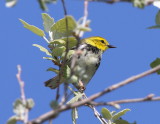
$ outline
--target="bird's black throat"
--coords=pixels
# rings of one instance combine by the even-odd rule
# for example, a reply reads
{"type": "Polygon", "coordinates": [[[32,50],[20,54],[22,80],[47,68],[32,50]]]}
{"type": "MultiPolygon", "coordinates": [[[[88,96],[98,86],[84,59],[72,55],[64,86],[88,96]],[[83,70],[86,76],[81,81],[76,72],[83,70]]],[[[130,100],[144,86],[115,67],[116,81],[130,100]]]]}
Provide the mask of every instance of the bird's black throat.
{"type": "Polygon", "coordinates": [[[92,51],[93,53],[98,54],[100,52],[100,48],[99,50],[98,48],[93,46],[89,44],[88,43],[86,47],[87,51],[92,51]]]}

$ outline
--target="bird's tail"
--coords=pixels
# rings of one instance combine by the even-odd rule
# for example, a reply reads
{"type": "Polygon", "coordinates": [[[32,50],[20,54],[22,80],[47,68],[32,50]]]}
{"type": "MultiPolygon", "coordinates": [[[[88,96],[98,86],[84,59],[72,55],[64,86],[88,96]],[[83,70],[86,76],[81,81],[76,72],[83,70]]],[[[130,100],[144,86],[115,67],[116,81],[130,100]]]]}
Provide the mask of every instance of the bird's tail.
{"type": "Polygon", "coordinates": [[[49,88],[54,89],[57,88],[60,84],[64,83],[59,79],[59,76],[55,76],[57,77],[52,78],[45,82],[44,83],[46,87],[51,87],[49,88]]]}

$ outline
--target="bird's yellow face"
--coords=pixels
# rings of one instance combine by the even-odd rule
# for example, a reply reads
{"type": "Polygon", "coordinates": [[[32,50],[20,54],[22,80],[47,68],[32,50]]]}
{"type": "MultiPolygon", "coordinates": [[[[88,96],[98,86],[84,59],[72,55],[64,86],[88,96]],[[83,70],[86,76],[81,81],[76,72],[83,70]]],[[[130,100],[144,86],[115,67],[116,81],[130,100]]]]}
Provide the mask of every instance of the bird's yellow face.
{"type": "Polygon", "coordinates": [[[109,48],[116,48],[113,46],[109,45],[108,41],[105,39],[101,37],[95,36],[96,37],[91,37],[83,39],[82,41],[93,46],[98,48],[99,49],[103,51],[107,50],[109,48]]]}

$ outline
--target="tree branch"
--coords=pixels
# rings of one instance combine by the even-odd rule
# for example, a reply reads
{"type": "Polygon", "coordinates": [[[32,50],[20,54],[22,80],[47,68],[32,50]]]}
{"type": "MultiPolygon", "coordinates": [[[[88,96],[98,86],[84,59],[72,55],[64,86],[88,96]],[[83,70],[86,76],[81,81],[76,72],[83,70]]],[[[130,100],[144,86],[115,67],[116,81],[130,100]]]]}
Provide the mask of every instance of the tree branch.
{"type": "MultiPolygon", "coordinates": [[[[133,2],[133,0],[89,0],[87,1],[98,2],[102,2],[106,3],[111,4],[119,2],[133,2]]],[[[156,0],[146,0],[145,3],[145,5],[150,5],[156,0]]],[[[159,0],[157,0],[157,1],[158,1],[159,0]]]]}
{"type": "MultiPolygon", "coordinates": [[[[83,26],[85,27],[87,21],[88,13],[88,0],[84,0],[84,15],[82,25],[83,26]]],[[[82,37],[84,33],[84,31],[80,31],[79,33],[79,37],[82,37]]]]}
{"type": "MultiPolygon", "coordinates": [[[[24,88],[24,84],[25,84],[23,80],[22,82],[21,75],[22,70],[20,65],[17,65],[18,73],[16,75],[18,81],[20,86],[21,96],[22,102],[25,106],[26,104],[26,100],[24,88]]],[[[24,124],[27,124],[28,121],[28,117],[29,111],[26,107],[24,114],[24,119],[23,120],[24,124]]]]}
{"type": "Polygon", "coordinates": [[[119,100],[108,102],[91,102],[89,103],[96,106],[105,105],[114,106],[114,107],[120,104],[131,103],[146,102],[156,101],[160,101],[160,96],[156,97],[154,97],[154,94],[150,94],[146,96],[147,97],[141,98],[129,99],[119,100]]]}
{"type": "Polygon", "coordinates": [[[104,90],[93,95],[88,98],[78,102],[71,104],[67,105],[63,105],[56,109],[48,112],[29,122],[28,124],[39,124],[47,120],[49,120],[56,117],[58,113],[59,113],[66,110],[73,108],[78,107],[90,102],[95,99],[98,98],[103,95],[110,92],[115,90],[121,87],[131,83],[132,82],[144,77],[153,73],[158,72],[156,71],[160,70],[160,65],[154,68],[139,74],[131,77],[125,80],[111,86],[105,89],[104,90]]]}
{"type": "MultiPolygon", "coordinates": [[[[95,116],[101,123],[102,124],[108,124],[105,118],[103,118],[103,116],[96,110],[95,105],[91,104],[87,104],[87,106],[91,108],[93,111],[95,116]]],[[[84,94],[84,97],[87,98],[86,94],[84,94]]]]}

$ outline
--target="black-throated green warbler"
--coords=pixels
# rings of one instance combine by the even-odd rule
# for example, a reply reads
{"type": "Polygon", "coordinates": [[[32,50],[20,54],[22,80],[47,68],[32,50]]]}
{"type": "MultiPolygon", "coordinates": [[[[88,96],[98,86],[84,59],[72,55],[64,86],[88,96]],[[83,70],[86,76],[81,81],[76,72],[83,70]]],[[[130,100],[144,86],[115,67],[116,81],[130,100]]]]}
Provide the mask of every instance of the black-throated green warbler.
{"type": "Polygon", "coordinates": [[[53,89],[57,88],[61,83],[66,82],[71,82],[78,90],[83,91],[85,88],[86,84],[88,84],[91,79],[100,65],[101,59],[103,52],[109,48],[115,48],[114,46],[110,45],[109,44],[107,40],[101,37],[97,37],[91,37],[83,39],[81,41],[78,48],[73,50],[76,52],[70,57],[70,61],[69,59],[66,64],[71,68],[72,68],[72,72],[69,78],[70,79],[64,79],[62,76],[60,80],[60,78],[59,75],[45,82],[45,86],[49,87],[53,89]],[[77,60],[76,61],[74,64],[74,67],[71,67],[72,63],[71,65],[73,59],[77,60]],[[74,80],[77,79],[77,81],[74,80]],[[67,80],[69,81],[66,81],[67,80]]]}

